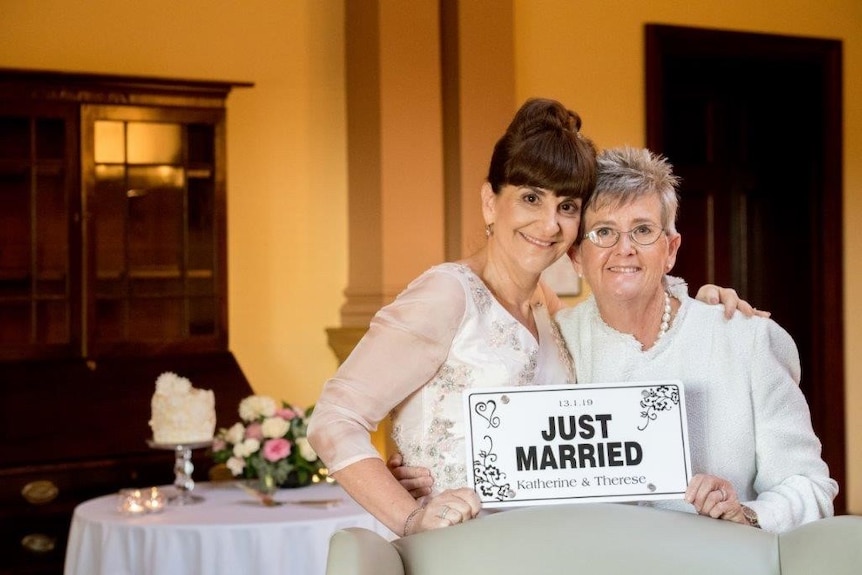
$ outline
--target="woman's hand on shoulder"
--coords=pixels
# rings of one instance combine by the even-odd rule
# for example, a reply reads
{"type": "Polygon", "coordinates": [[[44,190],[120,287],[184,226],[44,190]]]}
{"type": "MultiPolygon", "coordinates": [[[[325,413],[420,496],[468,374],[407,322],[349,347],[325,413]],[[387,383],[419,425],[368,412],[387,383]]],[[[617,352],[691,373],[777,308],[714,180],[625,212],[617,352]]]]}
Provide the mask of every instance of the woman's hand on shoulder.
{"type": "Polygon", "coordinates": [[[758,310],[746,301],[740,298],[736,291],[731,288],[723,288],[713,284],[706,284],[697,291],[696,299],[709,304],[722,304],[725,309],[725,317],[730,319],[737,310],[748,317],[754,316],[770,317],[771,313],[763,310],[758,310]]]}
{"type": "Polygon", "coordinates": [[[387,466],[392,474],[405,490],[406,490],[416,499],[420,499],[428,495],[432,492],[432,487],[434,482],[429,469],[422,467],[407,466],[403,464],[403,458],[401,454],[397,452],[390,456],[387,462],[387,466]]]}

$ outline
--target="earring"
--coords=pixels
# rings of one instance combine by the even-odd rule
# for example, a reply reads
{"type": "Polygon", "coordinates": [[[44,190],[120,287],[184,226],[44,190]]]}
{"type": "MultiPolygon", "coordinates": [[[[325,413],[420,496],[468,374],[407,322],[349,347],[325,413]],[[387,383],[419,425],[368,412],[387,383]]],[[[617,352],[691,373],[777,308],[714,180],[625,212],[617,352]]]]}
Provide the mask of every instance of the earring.
{"type": "Polygon", "coordinates": [[[485,225],[485,234],[487,238],[490,238],[493,234],[493,223],[490,223],[485,225]]]}

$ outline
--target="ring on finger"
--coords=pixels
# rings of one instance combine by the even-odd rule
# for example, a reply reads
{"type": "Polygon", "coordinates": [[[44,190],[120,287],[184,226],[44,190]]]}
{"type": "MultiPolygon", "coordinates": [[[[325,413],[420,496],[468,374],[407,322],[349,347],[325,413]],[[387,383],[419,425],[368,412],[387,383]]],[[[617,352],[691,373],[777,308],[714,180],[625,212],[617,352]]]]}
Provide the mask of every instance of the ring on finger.
{"type": "Polygon", "coordinates": [[[450,510],[450,508],[448,505],[444,505],[440,512],[436,515],[440,518],[445,520],[447,515],[450,510]]]}
{"type": "Polygon", "coordinates": [[[724,489],[720,487],[719,488],[718,490],[721,494],[721,502],[722,502],[726,501],[727,497],[727,495],[724,489]]]}

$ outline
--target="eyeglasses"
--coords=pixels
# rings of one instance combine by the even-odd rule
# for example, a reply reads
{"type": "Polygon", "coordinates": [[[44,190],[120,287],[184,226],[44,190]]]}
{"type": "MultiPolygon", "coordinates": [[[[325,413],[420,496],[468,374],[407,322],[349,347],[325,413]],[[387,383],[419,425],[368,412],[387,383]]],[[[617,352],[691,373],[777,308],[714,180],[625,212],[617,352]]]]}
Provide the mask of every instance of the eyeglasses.
{"type": "Polygon", "coordinates": [[[663,228],[650,224],[641,224],[631,230],[624,232],[608,227],[598,227],[584,234],[583,238],[588,239],[597,246],[603,248],[609,248],[615,246],[618,242],[621,234],[627,234],[633,243],[642,246],[646,246],[654,244],[664,232],[663,228]]]}

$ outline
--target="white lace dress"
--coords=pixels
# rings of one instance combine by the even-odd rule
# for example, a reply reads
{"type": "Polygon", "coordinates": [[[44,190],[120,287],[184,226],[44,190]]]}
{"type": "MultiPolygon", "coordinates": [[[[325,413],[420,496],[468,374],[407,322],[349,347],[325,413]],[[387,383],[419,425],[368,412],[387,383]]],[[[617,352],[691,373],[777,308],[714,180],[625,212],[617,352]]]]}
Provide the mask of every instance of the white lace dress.
{"type": "Polygon", "coordinates": [[[311,420],[318,453],[332,473],[368,457],[380,457],[370,442],[369,431],[391,412],[393,420],[393,439],[406,464],[430,468],[437,491],[466,486],[463,392],[466,388],[574,383],[572,363],[549,313],[540,287],[532,301],[539,341],[497,302],[480,278],[464,264],[448,263],[433,267],[412,282],[393,303],[381,309],[372,321],[368,332],[332,379],[326,383],[311,420]]]}

